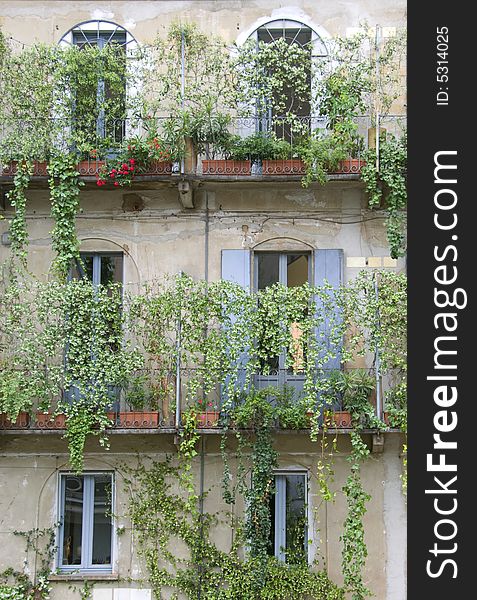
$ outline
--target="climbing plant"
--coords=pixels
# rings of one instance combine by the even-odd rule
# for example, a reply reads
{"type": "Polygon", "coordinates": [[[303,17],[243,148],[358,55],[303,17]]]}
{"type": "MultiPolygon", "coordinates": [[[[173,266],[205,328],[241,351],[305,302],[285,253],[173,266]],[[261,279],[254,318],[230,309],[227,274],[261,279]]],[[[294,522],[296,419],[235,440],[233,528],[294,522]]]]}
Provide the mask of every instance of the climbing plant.
{"type": "Polygon", "coordinates": [[[49,600],[52,587],[48,579],[51,572],[51,564],[55,551],[55,526],[44,529],[35,528],[28,531],[13,531],[13,535],[25,538],[25,557],[22,571],[17,571],[9,567],[0,573],[0,599],[5,600],[49,600]],[[31,570],[29,559],[33,553],[36,568],[33,581],[30,575],[31,570]]]}
{"type": "Polygon", "coordinates": [[[57,254],[54,264],[54,269],[62,281],[66,280],[73,260],[79,258],[79,243],[76,232],[76,216],[79,209],[79,201],[80,187],[85,184],[79,179],[79,174],[76,169],[76,162],[73,156],[68,154],[58,154],[50,160],[48,167],[51,205],[51,213],[54,220],[54,227],[52,231],[52,245],[57,254]]]}
{"type": "Polygon", "coordinates": [[[0,389],[0,407],[14,419],[20,410],[31,410],[34,401],[41,411],[62,412],[66,414],[66,435],[70,448],[70,461],[75,471],[82,471],[84,441],[89,434],[99,435],[104,444],[104,432],[110,421],[107,416],[108,409],[115,400],[120,388],[143,364],[142,357],[132,344],[124,340],[125,315],[121,309],[123,303],[120,286],[96,286],[85,280],[74,280],[67,283],[54,282],[46,283],[33,282],[23,287],[21,297],[9,288],[2,297],[2,332],[1,343],[5,368],[0,389]]]}
{"type": "Polygon", "coordinates": [[[240,558],[240,549],[247,537],[246,530],[249,526],[262,541],[265,535],[259,528],[265,517],[258,515],[258,499],[265,501],[263,494],[271,494],[270,477],[275,458],[262,460],[258,455],[262,449],[270,448],[270,442],[265,440],[256,443],[254,457],[255,489],[256,501],[251,497],[254,506],[248,513],[245,524],[236,524],[237,534],[228,552],[218,548],[212,541],[212,528],[221,521],[221,514],[212,515],[199,512],[199,496],[190,477],[182,478],[181,473],[185,467],[187,473],[191,473],[191,461],[196,457],[193,412],[191,418],[187,418],[176,462],[169,456],[163,462],[150,462],[146,465],[142,459],[135,467],[123,466],[130,489],[130,495],[128,512],[139,541],[139,551],[145,562],[148,581],[157,600],[163,597],[165,591],[180,592],[191,600],[200,597],[216,600],[258,600],[265,597],[271,600],[284,600],[305,597],[316,600],[344,600],[343,591],[331,582],[325,573],[313,571],[305,564],[286,565],[268,556],[263,544],[248,553],[245,558],[240,558]],[[187,549],[182,556],[173,551],[173,544],[181,540],[187,549]]]}
{"type": "Polygon", "coordinates": [[[405,135],[398,139],[391,135],[380,144],[379,165],[377,165],[376,150],[368,150],[364,157],[366,164],[362,167],[361,178],[364,182],[370,208],[384,208],[386,212],[386,228],[391,257],[396,258],[404,255],[406,247],[405,227],[406,223],[405,210],[407,206],[407,136],[405,135]]]}
{"type": "Polygon", "coordinates": [[[351,472],[343,488],[347,501],[348,513],[345,519],[342,534],[340,538],[343,544],[342,555],[342,569],[345,587],[352,595],[352,600],[363,600],[369,597],[371,593],[366,587],[363,581],[363,570],[368,553],[364,535],[363,518],[366,512],[366,502],[370,500],[370,496],[363,489],[360,469],[362,461],[369,455],[369,450],[359,432],[355,430],[351,434],[352,451],[348,459],[351,466],[351,472]]]}
{"type": "Polygon", "coordinates": [[[248,107],[253,106],[252,110],[256,110],[259,116],[266,116],[271,112],[275,118],[294,124],[299,128],[300,122],[298,115],[302,114],[303,108],[310,105],[311,99],[311,87],[310,83],[313,68],[310,45],[302,46],[297,43],[290,43],[283,37],[266,42],[250,39],[243,45],[237,48],[234,63],[235,68],[239,74],[237,81],[238,96],[248,107]]]}
{"type": "Polygon", "coordinates": [[[26,220],[26,197],[25,193],[28,187],[32,171],[32,163],[27,161],[22,161],[19,165],[13,181],[13,187],[7,194],[7,198],[12,206],[15,210],[15,214],[13,218],[10,222],[10,229],[11,247],[12,255],[20,259],[22,265],[26,267],[26,249],[28,242],[28,234],[26,220]]]}

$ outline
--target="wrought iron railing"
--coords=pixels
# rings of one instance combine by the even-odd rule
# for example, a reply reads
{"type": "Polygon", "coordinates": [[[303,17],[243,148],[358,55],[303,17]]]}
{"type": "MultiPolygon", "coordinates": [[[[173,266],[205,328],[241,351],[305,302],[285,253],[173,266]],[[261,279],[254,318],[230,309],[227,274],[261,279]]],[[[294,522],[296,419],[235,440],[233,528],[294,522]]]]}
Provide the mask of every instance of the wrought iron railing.
{"type": "MultiPolygon", "coordinates": [[[[43,124],[37,126],[32,122],[19,122],[3,123],[0,132],[0,156],[4,157],[0,176],[11,177],[16,173],[19,157],[29,156],[34,159],[33,176],[45,178],[48,174],[46,165],[53,148],[69,149],[78,155],[78,169],[81,176],[96,176],[105,163],[121,155],[132,142],[140,140],[146,152],[149,143],[153,156],[155,140],[159,140],[167,148],[171,148],[173,156],[169,160],[151,159],[144,168],[138,170],[137,177],[168,176],[187,174],[208,177],[239,177],[303,176],[306,168],[302,159],[303,149],[309,136],[326,137],[329,133],[326,117],[312,116],[290,118],[232,117],[215,121],[213,116],[190,132],[193,136],[184,138],[180,132],[184,130],[180,121],[169,117],[114,119],[103,130],[109,135],[100,135],[97,131],[88,135],[87,142],[80,142],[74,122],[61,122],[52,120],[53,125],[50,129],[43,124]],[[248,145],[243,140],[254,138],[248,145]]],[[[356,127],[354,147],[347,157],[328,169],[328,173],[359,174],[363,162],[363,152],[368,146],[369,139],[368,132],[373,124],[369,116],[354,118],[356,127]]],[[[380,125],[390,134],[399,137],[406,131],[406,118],[403,114],[381,117],[380,125]]]]}
{"type": "MultiPolygon", "coordinates": [[[[224,423],[230,407],[225,411],[221,397],[221,384],[217,383],[216,387],[203,396],[203,405],[196,398],[193,402],[187,399],[187,391],[188,379],[194,376],[195,368],[182,368],[180,372],[179,385],[177,389],[177,372],[171,372],[165,377],[162,371],[159,375],[149,371],[149,400],[140,406],[128,399],[127,389],[118,387],[116,397],[112,398],[112,403],[107,409],[107,414],[112,423],[111,427],[121,429],[175,429],[181,425],[181,415],[193,405],[198,413],[204,414],[198,417],[199,428],[216,427],[224,423]],[[167,379],[167,385],[164,389],[164,379],[167,379]]],[[[4,414],[0,413],[0,430],[36,429],[41,430],[65,430],[65,415],[55,410],[55,406],[62,406],[54,403],[46,413],[34,406],[29,414],[22,412],[14,423],[4,414]]],[[[299,374],[293,375],[284,368],[283,372],[265,376],[257,374],[248,384],[257,389],[283,390],[287,389],[292,393],[291,402],[299,402],[303,394],[304,376],[299,374]]],[[[347,428],[346,417],[340,412],[347,410],[337,396],[330,405],[329,400],[325,407],[317,397],[320,424],[323,423],[324,410],[337,414],[339,419],[345,419],[341,424],[335,419],[336,427],[347,428]]],[[[376,416],[387,423],[387,412],[379,410],[380,403],[377,398],[376,388],[371,394],[369,400],[376,416]]],[[[387,373],[380,382],[384,384],[384,394],[389,387],[392,374],[387,373]]],[[[367,371],[372,378],[376,378],[376,371],[372,368],[367,371]]]]}

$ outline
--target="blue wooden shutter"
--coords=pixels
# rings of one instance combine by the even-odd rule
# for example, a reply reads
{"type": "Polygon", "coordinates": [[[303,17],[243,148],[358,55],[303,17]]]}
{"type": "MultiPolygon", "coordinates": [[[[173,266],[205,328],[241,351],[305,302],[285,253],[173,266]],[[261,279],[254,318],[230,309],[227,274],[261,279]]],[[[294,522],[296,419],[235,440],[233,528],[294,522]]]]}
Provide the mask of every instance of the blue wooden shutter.
{"type": "Polygon", "coordinates": [[[250,289],[251,279],[251,267],[250,250],[246,249],[233,249],[229,250],[222,250],[221,278],[238,284],[246,289],[250,289]]]}
{"type": "MultiPolygon", "coordinates": [[[[222,250],[221,271],[221,279],[229,281],[238,284],[249,291],[251,283],[251,259],[250,250],[246,249],[228,249],[222,250]]],[[[245,387],[246,371],[245,366],[249,357],[244,353],[240,359],[238,378],[237,382],[239,387],[245,387]]],[[[223,396],[221,401],[224,401],[223,396]]]]}
{"type": "MultiPolygon", "coordinates": [[[[324,285],[325,281],[337,289],[343,282],[343,249],[318,249],[314,251],[314,285],[318,287],[324,285]]],[[[324,368],[327,370],[340,369],[341,365],[342,343],[342,339],[338,345],[332,345],[329,336],[330,324],[325,322],[318,328],[317,335],[326,338],[327,348],[332,351],[336,356],[328,361],[324,368]]],[[[335,315],[339,320],[339,313],[337,308],[335,315]]]]}

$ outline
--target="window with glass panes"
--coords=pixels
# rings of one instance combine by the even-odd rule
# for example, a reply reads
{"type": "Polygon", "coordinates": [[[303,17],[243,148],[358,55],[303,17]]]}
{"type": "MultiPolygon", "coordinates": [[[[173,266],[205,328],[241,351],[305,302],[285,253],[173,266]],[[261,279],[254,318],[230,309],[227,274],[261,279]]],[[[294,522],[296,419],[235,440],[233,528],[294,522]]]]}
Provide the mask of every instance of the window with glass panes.
{"type": "MultiPolygon", "coordinates": [[[[122,284],[123,280],[123,253],[81,253],[79,258],[73,261],[70,272],[70,279],[85,279],[91,282],[95,286],[107,286],[115,284],[122,284]]],[[[110,412],[117,412],[119,409],[119,401],[120,389],[116,386],[110,386],[108,393],[111,398],[110,412]]],[[[70,403],[81,399],[81,394],[77,386],[71,385],[65,392],[65,399],[70,403]]],[[[68,361],[68,347],[65,348],[65,361],[68,361]]]]}
{"type": "Polygon", "coordinates": [[[275,493],[271,496],[270,503],[271,526],[269,544],[269,554],[284,562],[295,564],[307,562],[308,529],[307,518],[307,472],[281,472],[274,475],[275,493]]]}
{"type": "MultiPolygon", "coordinates": [[[[279,283],[287,287],[294,287],[303,285],[311,280],[311,254],[306,252],[292,251],[288,252],[256,252],[254,256],[254,269],[255,289],[262,290],[274,284],[279,283]]],[[[303,364],[304,356],[296,355],[292,366],[286,367],[286,350],[284,349],[280,356],[269,358],[266,364],[262,364],[261,373],[256,375],[255,384],[259,389],[271,385],[289,385],[298,393],[302,391],[304,382],[303,364]]],[[[300,335],[299,324],[295,323],[292,335],[300,335]]],[[[260,345],[260,339],[256,342],[260,345]]]]}
{"type": "Polygon", "coordinates": [[[60,519],[58,561],[58,568],[62,571],[103,571],[110,572],[112,568],[112,517],[113,473],[86,473],[82,475],[63,473],[60,477],[60,519]]]}
{"type": "Polygon", "coordinates": [[[71,279],[86,279],[96,285],[103,285],[105,286],[116,283],[122,283],[123,279],[123,253],[81,253],[79,260],[75,260],[72,265],[71,274],[71,279]]]}

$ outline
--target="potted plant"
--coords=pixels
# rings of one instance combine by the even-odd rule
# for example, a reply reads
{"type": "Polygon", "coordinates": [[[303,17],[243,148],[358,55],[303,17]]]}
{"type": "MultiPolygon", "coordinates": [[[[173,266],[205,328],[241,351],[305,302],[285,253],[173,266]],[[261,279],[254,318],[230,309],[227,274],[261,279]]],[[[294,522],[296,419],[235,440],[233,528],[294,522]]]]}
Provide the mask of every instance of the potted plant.
{"type": "Polygon", "coordinates": [[[348,372],[338,370],[332,371],[327,379],[327,385],[321,396],[324,408],[324,422],[326,426],[334,426],[340,428],[350,428],[356,423],[361,421],[369,423],[375,419],[374,408],[370,402],[370,395],[375,387],[375,379],[364,369],[354,369],[348,372]],[[336,409],[337,404],[340,408],[336,409]]]}
{"type": "Polygon", "coordinates": [[[66,429],[66,414],[49,411],[50,412],[36,412],[36,427],[40,429],[66,429]]]}
{"type": "Polygon", "coordinates": [[[342,373],[341,385],[341,389],[343,396],[343,407],[351,413],[351,417],[352,423],[363,422],[368,424],[375,419],[375,411],[370,401],[371,392],[375,389],[375,379],[364,369],[354,369],[350,371],[342,373]]]}
{"type": "Polygon", "coordinates": [[[196,402],[193,407],[196,414],[197,424],[198,428],[212,428],[218,426],[220,415],[220,409],[217,403],[212,401],[200,398],[196,402]]]}
{"type": "Polygon", "coordinates": [[[309,419],[306,405],[303,400],[296,399],[294,396],[294,388],[284,385],[282,389],[277,389],[272,398],[276,412],[278,425],[283,429],[293,429],[298,430],[309,428],[309,419]]]}
{"type": "Polygon", "coordinates": [[[266,175],[277,174],[285,175],[291,173],[293,169],[292,163],[286,165],[283,161],[287,160],[291,155],[291,147],[289,143],[284,140],[279,140],[273,132],[259,132],[243,138],[236,138],[230,149],[230,156],[235,160],[249,160],[252,165],[252,174],[262,174],[266,175]]]}
{"type": "Polygon", "coordinates": [[[25,429],[29,427],[30,421],[30,417],[29,413],[25,411],[20,411],[17,415],[15,419],[11,419],[7,413],[0,413],[0,429],[25,429]]]}
{"type": "Polygon", "coordinates": [[[341,163],[349,157],[348,145],[344,144],[342,137],[332,132],[317,131],[301,140],[295,148],[296,153],[300,156],[304,164],[304,176],[302,179],[302,185],[307,188],[314,180],[323,185],[326,183],[328,173],[333,172],[338,172],[341,163]]]}
{"type": "Polygon", "coordinates": [[[243,148],[243,139],[236,135],[228,134],[221,137],[220,143],[215,143],[212,147],[213,151],[206,154],[206,158],[202,160],[202,171],[204,175],[243,175],[247,176],[251,174],[251,162],[249,157],[243,148]],[[214,154],[222,155],[225,158],[216,158],[214,154]]]}
{"type": "Polygon", "coordinates": [[[324,427],[347,428],[351,428],[351,413],[344,405],[344,392],[346,379],[346,375],[340,370],[332,370],[326,378],[325,384],[320,396],[323,407],[323,421],[324,427]]]}
{"type": "Polygon", "coordinates": [[[235,401],[235,405],[230,415],[231,420],[236,428],[241,429],[255,429],[258,424],[270,426],[274,423],[276,412],[269,397],[275,393],[276,388],[269,387],[258,390],[252,387],[247,393],[243,391],[237,394],[235,401]]]}
{"type": "Polygon", "coordinates": [[[127,411],[118,411],[116,418],[116,426],[122,428],[154,428],[159,426],[159,411],[151,409],[151,399],[150,394],[146,386],[146,380],[145,376],[140,375],[133,378],[129,384],[125,387],[125,400],[130,409],[127,411]]]}

